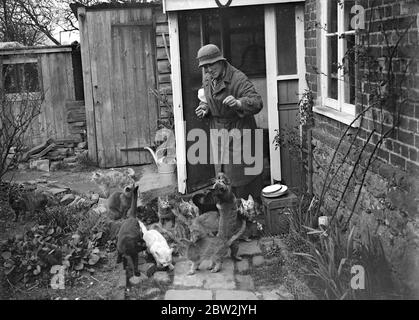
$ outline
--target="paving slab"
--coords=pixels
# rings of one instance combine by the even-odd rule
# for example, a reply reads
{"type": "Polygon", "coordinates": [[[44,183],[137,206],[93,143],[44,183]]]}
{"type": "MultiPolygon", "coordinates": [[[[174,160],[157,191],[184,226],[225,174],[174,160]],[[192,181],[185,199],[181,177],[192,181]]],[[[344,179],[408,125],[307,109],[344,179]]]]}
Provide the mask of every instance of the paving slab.
{"type": "Polygon", "coordinates": [[[258,298],[253,292],[241,290],[217,290],[215,294],[215,300],[259,300],[258,298]]]}
{"type": "Polygon", "coordinates": [[[248,255],[252,256],[254,255],[258,255],[262,254],[262,252],[258,244],[257,240],[253,240],[250,242],[240,242],[239,245],[239,249],[238,254],[239,256],[244,255],[248,255]]]}
{"type": "Polygon", "coordinates": [[[212,300],[212,291],[210,290],[193,289],[187,290],[175,290],[171,289],[166,292],[164,300],[212,300]]]}
{"type": "Polygon", "coordinates": [[[252,262],[253,266],[258,267],[256,266],[261,266],[265,261],[264,257],[259,255],[260,256],[256,256],[252,257],[252,262]]]}
{"type": "Polygon", "coordinates": [[[249,268],[249,263],[248,259],[244,258],[242,259],[244,260],[238,261],[236,263],[237,271],[239,272],[243,272],[248,270],[249,268]]]}
{"type": "Polygon", "coordinates": [[[176,263],[174,271],[174,279],[173,284],[174,286],[197,287],[202,287],[204,282],[204,279],[200,275],[197,271],[197,273],[193,275],[189,275],[187,274],[190,269],[190,266],[191,262],[187,261],[181,261],[177,263],[176,263]]]}
{"type": "Polygon", "coordinates": [[[245,290],[252,291],[255,289],[254,282],[251,276],[249,275],[236,275],[236,280],[237,286],[239,290],[245,290]]]}

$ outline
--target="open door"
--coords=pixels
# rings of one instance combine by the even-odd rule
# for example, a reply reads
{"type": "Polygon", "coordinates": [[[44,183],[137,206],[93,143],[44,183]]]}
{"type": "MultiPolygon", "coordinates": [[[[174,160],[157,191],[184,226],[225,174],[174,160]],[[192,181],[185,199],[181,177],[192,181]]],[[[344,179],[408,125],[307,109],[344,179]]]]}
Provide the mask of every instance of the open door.
{"type": "MultiPolygon", "coordinates": [[[[198,68],[197,53],[201,46],[209,43],[216,44],[222,51],[226,59],[234,66],[244,72],[255,85],[264,86],[264,81],[266,74],[264,39],[264,12],[262,6],[186,11],[178,13],[182,92],[183,102],[183,114],[185,122],[186,138],[191,130],[199,128],[206,132],[207,140],[207,164],[192,164],[187,161],[186,166],[187,175],[186,186],[188,192],[192,192],[211,184],[215,174],[214,166],[210,162],[209,124],[206,120],[199,120],[195,115],[195,110],[199,103],[197,96],[198,89],[202,86],[202,70],[198,68]],[[260,85],[260,78],[264,79],[260,85]]],[[[197,141],[186,140],[186,150],[197,141]]]]}

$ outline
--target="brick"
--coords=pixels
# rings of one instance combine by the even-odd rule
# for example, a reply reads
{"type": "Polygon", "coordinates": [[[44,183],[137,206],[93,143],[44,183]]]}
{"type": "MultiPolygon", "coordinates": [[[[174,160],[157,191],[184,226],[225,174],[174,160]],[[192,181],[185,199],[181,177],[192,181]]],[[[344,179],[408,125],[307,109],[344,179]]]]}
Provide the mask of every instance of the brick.
{"type": "Polygon", "coordinates": [[[401,142],[406,143],[404,144],[414,145],[414,136],[411,132],[407,132],[402,130],[398,130],[398,140],[401,142]]]}
{"type": "Polygon", "coordinates": [[[395,165],[401,168],[401,169],[405,169],[406,165],[406,160],[399,156],[394,154],[390,154],[390,160],[391,164],[395,165]]]}
{"type": "Polygon", "coordinates": [[[418,153],[417,149],[413,148],[410,148],[409,151],[409,159],[413,161],[417,161],[419,160],[418,157],[418,153]]]}
{"type": "Polygon", "coordinates": [[[409,158],[409,148],[406,146],[402,145],[401,148],[401,155],[405,158],[409,158]]]}

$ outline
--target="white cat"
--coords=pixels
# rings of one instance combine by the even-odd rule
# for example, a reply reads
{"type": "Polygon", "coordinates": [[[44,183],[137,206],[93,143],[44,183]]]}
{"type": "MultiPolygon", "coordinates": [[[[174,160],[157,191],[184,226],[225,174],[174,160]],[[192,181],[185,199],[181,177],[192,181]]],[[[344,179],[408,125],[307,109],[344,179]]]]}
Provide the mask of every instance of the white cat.
{"type": "Polygon", "coordinates": [[[148,230],[143,223],[139,221],[140,226],[142,230],[143,235],[143,239],[147,245],[148,251],[152,254],[154,258],[157,263],[158,267],[169,267],[170,271],[174,269],[172,262],[172,255],[173,249],[169,247],[169,246],[166,240],[159,231],[155,230],[148,230]]]}

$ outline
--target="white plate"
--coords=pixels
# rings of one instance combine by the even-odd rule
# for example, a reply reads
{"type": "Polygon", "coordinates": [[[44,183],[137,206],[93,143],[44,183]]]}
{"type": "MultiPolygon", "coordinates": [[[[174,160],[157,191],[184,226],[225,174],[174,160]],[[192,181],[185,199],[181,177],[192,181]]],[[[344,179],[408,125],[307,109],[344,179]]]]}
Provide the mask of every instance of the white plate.
{"type": "Polygon", "coordinates": [[[283,185],[279,184],[273,184],[275,185],[271,185],[266,187],[261,191],[265,194],[269,194],[279,192],[283,187],[283,185]]]}
{"type": "Polygon", "coordinates": [[[274,198],[279,197],[283,195],[288,191],[288,187],[286,186],[281,186],[283,187],[279,190],[281,191],[266,194],[266,193],[263,192],[262,195],[265,197],[270,198],[274,198]]]}

